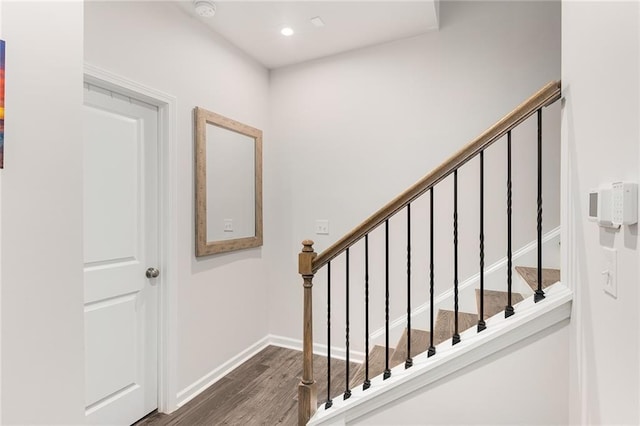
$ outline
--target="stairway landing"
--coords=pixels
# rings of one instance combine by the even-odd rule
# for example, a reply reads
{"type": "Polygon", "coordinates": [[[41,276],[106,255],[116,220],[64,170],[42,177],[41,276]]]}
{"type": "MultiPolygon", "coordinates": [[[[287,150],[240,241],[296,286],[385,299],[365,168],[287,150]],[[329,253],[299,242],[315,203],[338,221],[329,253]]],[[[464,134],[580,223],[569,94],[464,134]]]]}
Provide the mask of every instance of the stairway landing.
{"type": "MultiPolygon", "coordinates": [[[[250,426],[267,425],[297,425],[297,387],[302,373],[301,352],[294,350],[273,346],[268,346],[172,414],[154,413],[137,422],[133,426],[164,426],[246,425],[250,426]]],[[[319,403],[326,399],[326,357],[314,356],[314,371],[318,384],[318,399],[319,403]]],[[[332,372],[332,393],[340,393],[344,388],[345,361],[333,360],[331,364],[332,372]]],[[[360,365],[352,363],[351,367],[353,372],[360,365]]]]}

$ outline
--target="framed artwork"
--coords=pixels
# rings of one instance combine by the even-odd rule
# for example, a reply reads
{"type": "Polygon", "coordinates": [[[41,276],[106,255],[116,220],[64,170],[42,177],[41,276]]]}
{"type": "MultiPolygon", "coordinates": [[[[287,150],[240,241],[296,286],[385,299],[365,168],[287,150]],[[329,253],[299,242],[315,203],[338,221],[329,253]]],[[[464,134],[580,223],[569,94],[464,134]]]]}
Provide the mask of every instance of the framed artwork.
{"type": "Polygon", "coordinates": [[[5,41],[0,40],[0,169],[4,168],[4,113],[5,86],[5,41]]]}

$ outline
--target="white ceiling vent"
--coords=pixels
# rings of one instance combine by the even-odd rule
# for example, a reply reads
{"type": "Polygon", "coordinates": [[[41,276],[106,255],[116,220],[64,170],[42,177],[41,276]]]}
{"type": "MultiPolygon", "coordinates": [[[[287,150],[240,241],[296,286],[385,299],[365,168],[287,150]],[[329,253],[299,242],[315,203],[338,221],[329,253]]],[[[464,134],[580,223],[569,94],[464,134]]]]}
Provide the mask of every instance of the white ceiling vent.
{"type": "Polygon", "coordinates": [[[194,0],[194,6],[196,13],[200,16],[204,17],[209,18],[214,16],[216,11],[216,6],[212,1],[208,0],[194,0]]]}
{"type": "Polygon", "coordinates": [[[311,18],[310,20],[313,25],[318,28],[321,28],[325,26],[325,24],[321,17],[317,16],[318,17],[311,18]]]}

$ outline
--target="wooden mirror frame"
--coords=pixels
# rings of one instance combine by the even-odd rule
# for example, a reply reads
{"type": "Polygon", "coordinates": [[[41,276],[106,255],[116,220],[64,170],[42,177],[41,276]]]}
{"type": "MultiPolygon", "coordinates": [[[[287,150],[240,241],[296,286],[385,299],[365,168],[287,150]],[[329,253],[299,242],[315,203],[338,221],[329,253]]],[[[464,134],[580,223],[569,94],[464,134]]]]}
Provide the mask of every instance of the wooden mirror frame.
{"type": "Polygon", "coordinates": [[[262,195],[262,131],[218,114],[196,107],[194,111],[195,125],[195,201],[196,207],[195,216],[196,256],[203,256],[262,246],[263,242],[262,195]],[[254,139],[255,175],[255,236],[245,237],[225,240],[213,241],[207,241],[207,158],[206,154],[207,144],[207,124],[211,124],[249,137],[254,139]]]}

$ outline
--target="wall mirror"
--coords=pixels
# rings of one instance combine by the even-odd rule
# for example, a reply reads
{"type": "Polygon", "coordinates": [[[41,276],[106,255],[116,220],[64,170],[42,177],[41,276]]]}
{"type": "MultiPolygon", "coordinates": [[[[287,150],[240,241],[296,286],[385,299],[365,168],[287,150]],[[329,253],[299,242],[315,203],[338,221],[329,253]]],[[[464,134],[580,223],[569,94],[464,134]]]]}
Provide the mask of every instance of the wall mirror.
{"type": "Polygon", "coordinates": [[[262,131],[198,107],[195,111],[195,124],[196,174],[195,179],[196,195],[196,256],[202,256],[261,246],[263,242],[262,215],[262,131]]]}

